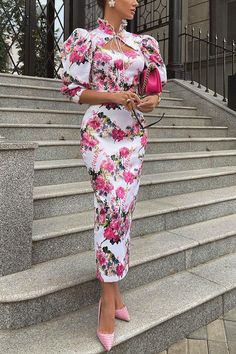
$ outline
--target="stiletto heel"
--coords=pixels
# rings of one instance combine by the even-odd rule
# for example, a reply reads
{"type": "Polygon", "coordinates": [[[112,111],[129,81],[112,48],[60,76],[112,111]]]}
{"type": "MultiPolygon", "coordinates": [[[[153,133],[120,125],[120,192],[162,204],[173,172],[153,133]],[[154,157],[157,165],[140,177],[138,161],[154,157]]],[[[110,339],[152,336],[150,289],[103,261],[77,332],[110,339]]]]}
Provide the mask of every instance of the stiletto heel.
{"type": "Polygon", "coordinates": [[[98,308],[98,320],[97,331],[97,335],[102,344],[108,352],[110,350],[113,344],[114,336],[114,331],[111,333],[103,333],[99,331],[100,311],[101,313],[101,299],[100,297],[98,308]]]}
{"type": "Polygon", "coordinates": [[[130,318],[128,310],[126,306],[124,306],[124,307],[120,309],[116,309],[115,312],[115,317],[122,320],[129,321],[130,321],[130,318]]]}

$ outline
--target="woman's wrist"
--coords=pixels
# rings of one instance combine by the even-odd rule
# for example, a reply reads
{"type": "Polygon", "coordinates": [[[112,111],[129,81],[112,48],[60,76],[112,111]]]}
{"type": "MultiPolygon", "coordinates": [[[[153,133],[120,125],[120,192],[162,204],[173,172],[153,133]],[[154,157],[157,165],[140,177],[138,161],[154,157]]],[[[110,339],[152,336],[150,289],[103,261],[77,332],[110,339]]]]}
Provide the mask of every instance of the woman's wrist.
{"type": "Polygon", "coordinates": [[[161,99],[161,94],[152,94],[149,96],[153,96],[159,99],[161,99]]]}
{"type": "Polygon", "coordinates": [[[116,103],[116,98],[117,92],[110,92],[109,95],[109,102],[114,103],[116,103]]]}
{"type": "Polygon", "coordinates": [[[102,92],[102,96],[105,102],[109,103],[113,103],[114,101],[114,92],[102,92]]]}
{"type": "Polygon", "coordinates": [[[153,94],[152,96],[159,100],[160,98],[161,100],[161,95],[159,94],[153,94]]]}
{"type": "Polygon", "coordinates": [[[159,94],[157,94],[155,95],[156,99],[156,105],[158,105],[160,103],[161,99],[161,95],[159,94]]]}

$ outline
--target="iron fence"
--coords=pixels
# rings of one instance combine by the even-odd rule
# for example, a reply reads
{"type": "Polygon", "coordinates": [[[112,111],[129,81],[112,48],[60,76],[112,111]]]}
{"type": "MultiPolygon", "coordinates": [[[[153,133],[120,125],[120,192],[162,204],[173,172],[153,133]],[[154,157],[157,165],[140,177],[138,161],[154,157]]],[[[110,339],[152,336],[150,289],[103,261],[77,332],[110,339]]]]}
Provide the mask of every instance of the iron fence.
{"type": "Polygon", "coordinates": [[[137,9],[137,13],[135,19],[136,24],[135,25],[135,33],[141,33],[145,32],[166,26],[169,24],[169,0],[160,0],[156,1],[150,0],[141,0],[137,9]]]}
{"type": "Polygon", "coordinates": [[[0,4],[0,72],[6,72],[10,71],[13,73],[22,73],[23,68],[24,64],[24,54],[26,26],[27,15],[26,10],[25,1],[14,1],[10,2],[8,1],[2,0],[0,4]],[[16,59],[15,52],[19,51],[16,59]]]}
{"type": "MultiPolygon", "coordinates": [[[[72,31],[76,27],[83,27],[87,29],[95,28],[97,19],[102,13],[98,7],[96,0],[55,0],[0,0],[0,71],[19,74],[47,77],[59,77],[60,61],[59,54],[60,46],[65,39],[72,31]]],[[[128,30],[139,33],[159,29],[168,24],[168,0],[141,0],[137,10],[135,20],[128,22],[128,30]]]]}
{"type": "Polygon", "coordinates": [[[15,0],[9,1],[5,0],[1,0],[0,5],[0,71],[19,74],[33,75],[47,77],[56,77],[60,66],[59,54],[60,43],[63,39],[64,31],[64,0],[15,0]]]}
{"type": "Polygon", "coordinates": [[[222,100],[226,103],[227,91],[227,81],[228,75],[235,75],[235,66],[236,50],[234,40],[229,42],[223,37],[222,44],[218,43],[218,36],[215,34],[214,41],[210,41],[210,35],[208,31],[203,38],[201,28],[196,35],[194,27],[190,29],[190,34],[188,31],[188,27],[185,25],[185,32],[180,34],[180,40],[184,40],[183,68],[184,66],[184,80],[190,80],[191,84],[194,85],[196,81],[200,89],[204,84],[205,88],[205,92],[209,93],[209,89],[214,91],[213,95],[217,98],[217,92],[223,96],[222,100]]]}
{"type": "MultiPolygon", "coordinates": [[[[59,53],[61,44],[75,27],[83,27],[87,29],[95,28],[97,19],[102,16],[101,10],[97,7],[97,0],[0,0],[0,71],[12,73],[48,77],[58,77],[61,64],[59,53]]],[[[192,85],[197,80],[199,89],[204,84],[208,93],[211,87],[214,91],[214,97],[218,93],[222,93],[224,102],[227,96],[226,82],[228,73],[234,74],[235,56],[235,42],[228,43],[225,38],[221,44],[216,36],[211,42],[208,32],[204,38],[200,29],[197,34],[194,29],[189,30],[186,26],[184,33],[179,34],[179,25],[181,18],[181,7],[178,0],[140,0],[134,21],[128,21],[128,30],[137,33],[149,33],[157,38],[164,61],[169,67],[170,77],[174,65],[179,68],[180,75],[186,80],[191,80],[192,85]],[[182,56],[179,55],[183,46],[182,56]]]]}

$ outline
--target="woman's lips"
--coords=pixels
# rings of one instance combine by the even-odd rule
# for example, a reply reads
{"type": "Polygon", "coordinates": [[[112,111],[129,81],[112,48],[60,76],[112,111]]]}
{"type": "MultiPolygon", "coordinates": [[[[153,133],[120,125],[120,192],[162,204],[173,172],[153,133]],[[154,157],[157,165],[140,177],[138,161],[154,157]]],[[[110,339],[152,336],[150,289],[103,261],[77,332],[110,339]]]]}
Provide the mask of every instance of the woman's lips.
{"type": "Polygon", "coordinates": [[[136,11],[135,10],[131,10],[131,13],[134,14],[135,14],[136,11]]]}

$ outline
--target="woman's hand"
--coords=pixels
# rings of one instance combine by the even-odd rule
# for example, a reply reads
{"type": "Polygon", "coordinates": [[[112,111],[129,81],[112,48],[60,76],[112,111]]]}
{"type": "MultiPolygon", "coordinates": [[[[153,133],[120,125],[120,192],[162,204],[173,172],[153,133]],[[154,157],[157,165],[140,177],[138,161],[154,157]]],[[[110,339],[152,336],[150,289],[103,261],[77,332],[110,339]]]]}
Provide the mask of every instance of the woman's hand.
{"type": "Polygon", "coordinates": [[[124,105],[126,109],[131,110],[136,108],[139,103],[141,103],[141,100],[138,95],[130,91],[119,91],[117,92],[113,92],[111,93],[112,97],[112,102],[117,103],[115,104],[120,104],[124,105]]]}
{"type": "Polygon", "coordinates": [[[161,99],[161,95],[151,95],[144,97],[138,105],[137,103],[137,107],[141,112],[145,113],[152,112],[155,107],[160,104],[161,99]]]}

